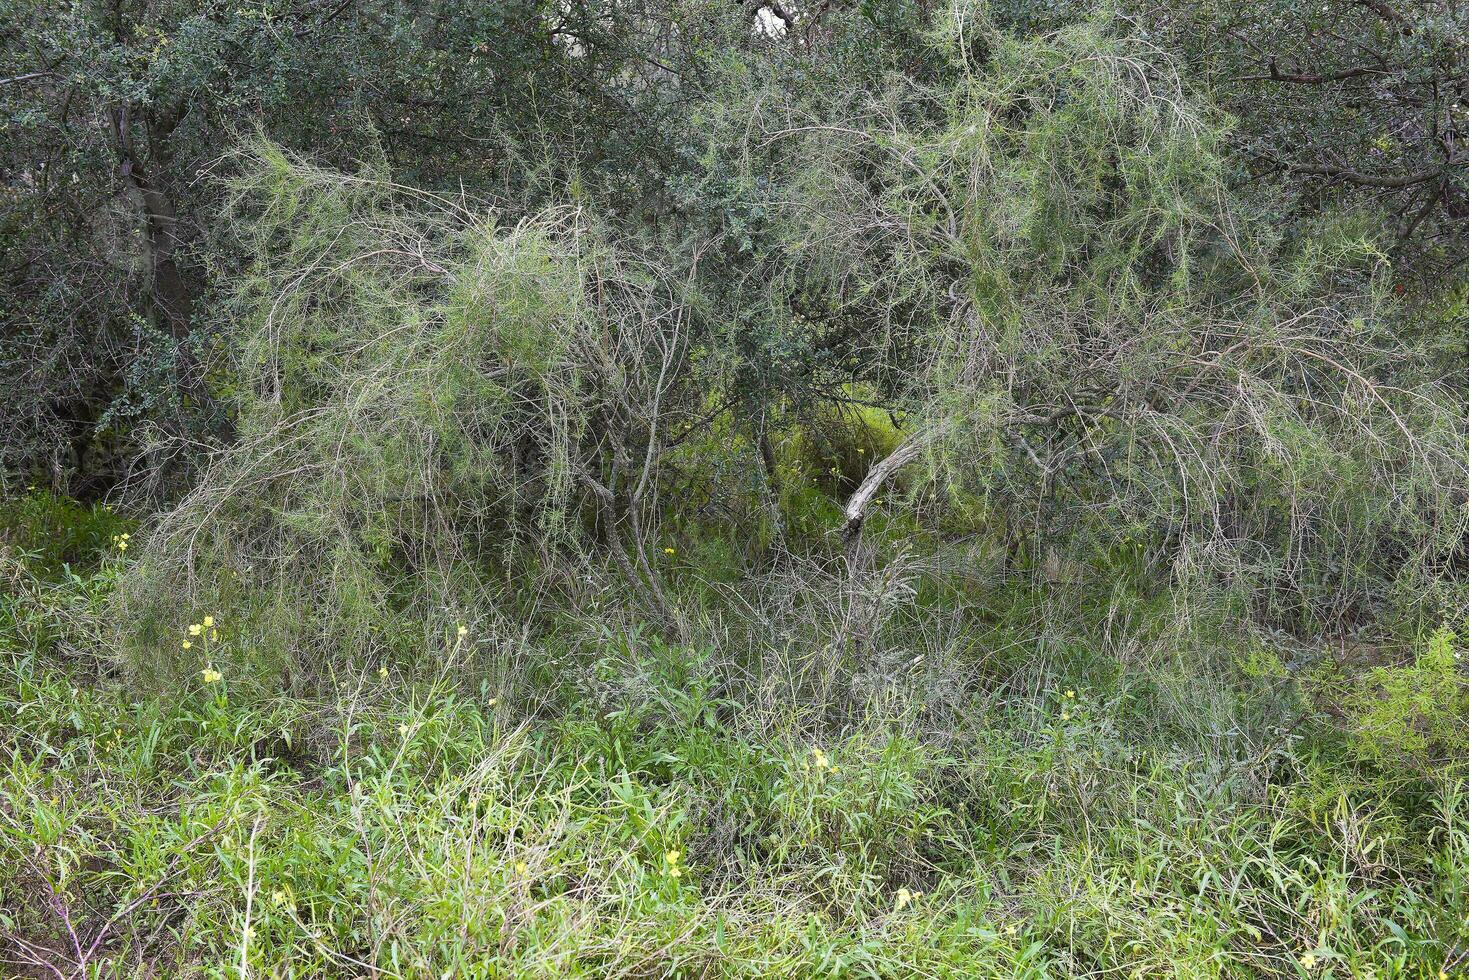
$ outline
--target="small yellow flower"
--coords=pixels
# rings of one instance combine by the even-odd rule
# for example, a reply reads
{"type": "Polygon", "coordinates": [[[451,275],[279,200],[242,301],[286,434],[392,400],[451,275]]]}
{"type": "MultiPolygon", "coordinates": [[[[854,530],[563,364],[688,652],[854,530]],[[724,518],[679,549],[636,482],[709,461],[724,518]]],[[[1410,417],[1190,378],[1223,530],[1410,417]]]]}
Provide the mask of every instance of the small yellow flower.
{"type": "Polygon", "coordinates": [[[406,737],[409,733],[409,727],[406,723],[398,725],[398,731],[400,735],[406,737]]]}
{"type": "Polygon", "coordinates": [[[896,894],[894,906],[894,912],[900,911],[914,900],[920,894],[912,891],[905,887],[900,887],[896,894]]]}
{"type": "Polygon", "coordinates": [[[490,698],[486,703],[486,707],[492,707],[496,706],[498,702],[498,698],[490,698]]]}
{"type": "Polygon", "coordinates": [[[468,631],[467,627],[463,625],[459,625],[457,629],[457,636],[462,638],[467,635],[468,631]]]}
{"type": "Polygon", "coordinates": [[[681,877],[682,871],[677,868],[670,868],[667,873],[670,878],[676,879],[681,877]]]}
{"type": "Polygon", "coordinates": [[[287,895],[283,890],[277,889],[272,892],[271,897],[272,902],[277,905],[285,905],[287,901],[287,895]]]}
{"type": "Polygon", "coordinates": [[[1007,935],[1013,936],[1018,932],[1019,926],[1015,923],[1011,923],[1006,926],[1005,931],[1007,935]]]}
{"type": "Polygon", "coordinates": [[[203,630],[202,624],[191,624],[188,628],[188,634],[191,636],[200,636],[203,630]]]}
{"type": "Polygon", "coordinates": [[[380,666],[377,672],[380,678],[386,678],[389,673],[387,666],[380,666]]]}
{"type": "Polygon", "coordinates": [[[1068,712],[1062,712],[1061,717],[1062,722],[1071,720],[1071,714],[1068,712]]]}
{"type": "Polygon", "coordinates": [[[222,680],[222,674],[210,667],[206,667],[201,672],[201,678],[205,684],[212,684],[222,680]]]}
{"type": "Polygon", "coordinates": [[[210,629],[208,636],[211,641],[218,641],[218,632],[214,629],[210,629]]]}
{"type": "Polygon", "coordinates": [[[669,849],[665,855],[665,861],[670,865],[677,865],[681,858],[681,852],[677,849],[669,849]]]}
{"type": "Polygon", "coordinates": [[[193,645],[192,641],[185,639],[187,640],[182,641],[182,648],[186,650],[190,649],[193,645]]]}
{"type": "Polygon", "coordinates": [[[663,550],[664,553],[671,556],[676,554],[676,549],[672,547],[665,547],[663,550]]]}
{"type": "Polygon", "coordinates": [[[1071,699],[1075,697],[1075,692],[1071,689],[1067,689],[1064,693],[1064,698],[1071,699]]]}
{"type": "Polygon", "coordinates": [[[1313,969],[1317,962],[1317,957],[1312,953],[1305,953],[1300,959],[1301,966],[1308,971],[1313,969]]]}
{"type": "Polygon", "coordinates": [[[522,860],[515,863],[515,870],[517,874],[524,875],[528,873],[528,864],[522,860]]]}
{"type": "Polygon", "coordinates": [[[812,753],[816,766],[821,769],[832,769],[831,763],[823,750],[818,747],[812,749],[812,753]]]}
{"type": "Polygon", "coordinates": [[[214,617],[211,615],[206,615],[202,621],[202,626],[206,628],[212,628],[214,625],[214,617]]]}
{"type": "Polygon", "coordinates": [[[117,545],[119,551],[126,551],[128,547],[128,542],[124,540],[120,540],[117,545]]]}

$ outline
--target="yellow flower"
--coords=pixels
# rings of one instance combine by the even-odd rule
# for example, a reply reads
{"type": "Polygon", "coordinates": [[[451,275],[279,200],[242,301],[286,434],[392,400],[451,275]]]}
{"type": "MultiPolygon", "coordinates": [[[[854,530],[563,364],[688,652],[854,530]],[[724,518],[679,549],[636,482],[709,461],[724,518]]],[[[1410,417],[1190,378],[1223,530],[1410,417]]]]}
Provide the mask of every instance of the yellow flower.
{"type": "Polygon", "coordinates": [[[676,554],[676,549],[672,547],[664,547],[663,552],[667,555],[672,555],[676,554]]]}
{"type": "Polygon", "coordinates": [[[459,625],[457,629],[457,636],[462,638],[467,635],[468,631],[467,627],[463,625],[459,625]]]}
{"type": "Polygon", "coordinates": [[[486,703],[486,707],[492,707],[496,706],[498,702],[498,698],[490,698],[486,703]]]}
{"type": "Polygon", "coordinates": [[[211,629],[208,634],[211,641],[218,641],[218,634],[217,630],[211,629]]]}
{"type": "Polygon", "coordinates": [[[832,767],[824,751],[819,748],[813,748],[812,752],[816,766],[822,769],[831,769],[832,767]]]}
{"type": "Polygon", "coordinates": [[[222,680],[222,674],[210,667],[206,667],[201,672],[201,678],[205,684],[212,684],[222,680]]]}
{"type": "Polygon", "coordinates": [[[1064,698],[1071,699],[1075,697],[1075,692],[1071,689],[1067,689],[1064,693],[1064,698]]]}
{"type": "Polygon", "coordinates": [[[676,879],[681,877],[682,873],[680,869],[676,868],[671,868],[667,873],[670,878],[676,879]]]}
{"type": "Polygon", "coordinates": [[[191,648],[193,645],[192,641],[185,639],[187,640],[182,641],[182,648],[186,650],[191,648]]]}
{"type": "Polygon", "coordinates": [[[124,540],[120,540],[117,545],[119,551],[126,551],[128,547],[128,542],[124,540]]]}
{"type": "Polygon", "coordinates": [[[211,615],[206,615],[202,621],[202,626],[206,628],[210,628],[214,626],[214,617],[211,615]]]}
{"type": "Polygon", "coordinates": [[[1062,722],[1068,721],[1072,718],[1069,712],[1062,712],[1061,717],[1062,722]]]}
{"type": "Polygon", "coordinates": [[[681,856],[681,852],[677,849],[671,849],[666,852],[665,857],[666,862],[671,865],[676,865],[679,863],[681,856]]]}
{"type": "Polygon", "coordinates": [[[905,887],[900,887],[896,894],[894,906],[894,912],[899,911],[916,899],[922,893],[911,891],[905,887]]]}
{"type": "Polygon", "coordinates": [[[377,672],[380,678],[385,678],[388,676],[389,672],[387,666],[380,666],[377,672]]]}
{"type": "Polygon", "coordinates": [[[524,875],[528,873],[528,864],[522,860],[516,863],[515,870],[517,874],[524,875]]]}
{"type": "Polygon", "coordinates": [[[203,628],[200,624],[191,624],[188,628],[188,634],[191,636],[197,636],[201,635],[203,628]]]}
{"type": "Polygon", "coordinates": [[[406,723],[398,725],[398,731],[400,735],[406,737],[409,732],[409,727],[406,723]]]}
{"type": "Polygon", "coordinates": [[[1318,959],[1313,953],[1305,953],[1300,959],[1301,966],[1308,971],[1314,968],[1318,959]]]}

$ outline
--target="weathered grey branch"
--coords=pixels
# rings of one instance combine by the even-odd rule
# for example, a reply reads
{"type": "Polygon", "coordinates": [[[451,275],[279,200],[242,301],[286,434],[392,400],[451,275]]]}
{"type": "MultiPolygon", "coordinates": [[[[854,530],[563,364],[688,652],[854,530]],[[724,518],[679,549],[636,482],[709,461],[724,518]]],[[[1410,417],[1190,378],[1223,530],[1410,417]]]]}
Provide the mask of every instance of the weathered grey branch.
{"type": "Polygon", "coordinates": [[[929,429],[914,434],[906,438],[886,457],[874,465],[849,499],[844,512],[843,539],[849,546],[859,538],[868,508],[883,484],[905,466],[917,459],[928,445],[939,435],[942,429],[929,429]]]}

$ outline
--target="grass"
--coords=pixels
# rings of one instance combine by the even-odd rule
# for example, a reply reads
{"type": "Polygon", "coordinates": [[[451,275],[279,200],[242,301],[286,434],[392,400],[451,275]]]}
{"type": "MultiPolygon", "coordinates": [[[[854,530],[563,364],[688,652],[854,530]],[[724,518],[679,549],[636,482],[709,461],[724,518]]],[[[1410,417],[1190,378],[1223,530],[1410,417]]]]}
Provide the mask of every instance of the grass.
{"type": "Polygon", "coordinates": [[[1450,977],[1469,964],[1469,799],[1451,755],[1425,763],[1412,707],[1430,693],[1440,729],[1453,709],[1457,639],[1440,630],[1410,666],[1373,671],[1359,692],[1404,688],[1403,711],[1373,703],[1356,728],[1325,712],[1283,662],[1303,655],[1182,627],[1170,603],[1120,579],[1106,595],[1020,585],[985,588],[946,574],[942,554],[892,561],[883,596],[779,578],[743,586],[743,621],[680,551],[669,579],[704,617],[681,643],[619,620],[612,600],[539,635],[500,636],[493,617],[445,627],[415,661],[329,664],[310,693],[279,694],[234,667],[240,637],[225,610],[191,639],[198,672],[169,690],[145,689],[118,667],[98,626],[132,557],[113,542],[127,527],[101,511],[102,530],[76,566],[50,552],[70,536],[10,536],[0,627],[0,952],[15,977],[1450,977]]]}
{"type": "Polygon", "coordinates": [[[941,741],[910,716],[875,717],[825,738],[684,690],[657,690],[621,709],[538,717],[516,702],[374,671],[343,679],[333,699],[254,699],[232,691],[228,677],[159,701],[32,652],[8,651],[0,675],[0,919],[7,958],[21,976],[1016,976],[1438,976],[1463,961],[1469,877],[1469,801],[1455,782],[1426,780],[1413,796],[1357,780],[1295,736],[1230,764],[1126,736],[1138,697],[1109,691],[1017,687],[941,741]]]}

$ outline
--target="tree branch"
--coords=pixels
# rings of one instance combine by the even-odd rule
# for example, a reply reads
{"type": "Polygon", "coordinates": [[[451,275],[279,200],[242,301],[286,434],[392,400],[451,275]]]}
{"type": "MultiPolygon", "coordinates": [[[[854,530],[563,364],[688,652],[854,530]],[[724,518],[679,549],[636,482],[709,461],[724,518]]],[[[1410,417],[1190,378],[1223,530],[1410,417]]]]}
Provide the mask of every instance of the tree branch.
{"type": "Polygon", "coordinates": [[[1314,164],[1294,163],[1271,157],[1265,157],[1271,162],[1295,173],[1324,177],[1366,187],[1390,188],[1403,188],[1441,178],[1448,167],[1457,165],[1457,161],[1451,162],[1442,167],[1410,174],[1380,176],[1362,173],[1351,169],[1314,164]]]}
{"type": "Polygon", "coordinates": [[[873,466],[855,492],[851,495],[844,511],[843,539],[849,547],[859,538],[869,505],[884,482],[901,469],[919,457],[924,449],[943,430],[935,429],[916,433],[903,440],[893,452],[873,466]]]}
{"type": "Polygon", "coordinates": [[[1237,80],[1242,82],[1257,81],[1269,81],[1298,84],[1325,84],[1359,77],[1386,73],[1383,69],[1366,66],[1358,66],[1331,73],[1317,74],[1286,72],[1280,71],[1277,61],[1273,56],[1269,61],[1269,72],[1265,74],[1257,74],[1242,76],[1237,80]]]}

